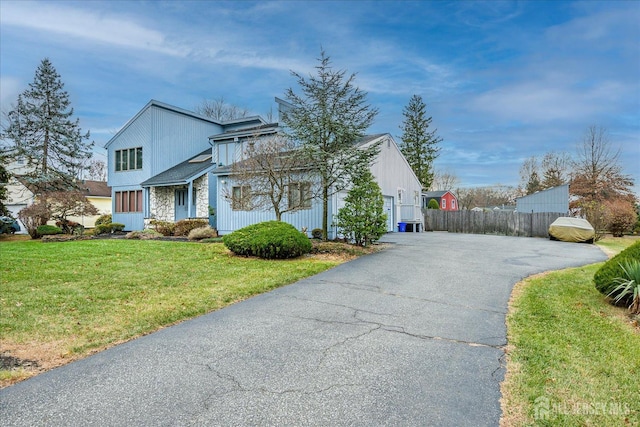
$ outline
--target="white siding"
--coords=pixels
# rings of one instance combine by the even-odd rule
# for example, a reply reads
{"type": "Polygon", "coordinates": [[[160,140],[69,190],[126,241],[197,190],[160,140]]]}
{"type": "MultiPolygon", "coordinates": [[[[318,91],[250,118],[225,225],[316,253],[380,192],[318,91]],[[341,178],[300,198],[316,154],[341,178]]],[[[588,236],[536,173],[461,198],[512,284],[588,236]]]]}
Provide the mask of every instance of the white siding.
{"type": "Polygon", "coordinates": [[[401,220],[406,220],[408,213],[413,213],[413,219],[422,221],[422,217],[419,213],[421,200],[420,196],[422,189],[419,181],[395,142],[391,136],[387,134],[381,137],[382,141],[380,148],[380,153],[371,167],[371,170],[382,191],[383,196],[393,198],[394,202],[394,230],[397,230],[397,222],[401,220]]]}

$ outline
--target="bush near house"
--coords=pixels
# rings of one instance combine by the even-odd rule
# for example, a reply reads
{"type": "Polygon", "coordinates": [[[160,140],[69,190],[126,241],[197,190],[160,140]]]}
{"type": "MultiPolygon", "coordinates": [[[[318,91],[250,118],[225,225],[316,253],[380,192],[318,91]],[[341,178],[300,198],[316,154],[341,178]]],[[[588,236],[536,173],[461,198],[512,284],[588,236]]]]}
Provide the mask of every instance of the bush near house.
{"type": "Polygon", "coordinates": [[[294,258],[310,252],[312,248],[312,244],[308,238],[294,227],[287,223],[276,221],[268,221],[245,227],[223,237],[223,242],[228,249],[238,255],[251,256],[255,256],[268,259],[279,259],[294,258]]]}
{"type": "Polygon", "coordinates": [[[116,232],[120,232],[124,230],[125,225],[121,223],[109,223],[105,224],[101,224],[96,226],[94,230],[94,235],[107,234],[113,233],[116,232]]]}
{"type": "Polygon", "coordinates": [[[174,234],[175,224],[171,222],[158,220],[151,220],[150,224],[154,230],[160,233],[164,236],[171,236],[174,234]]]}
{"type": "Polygon", "coordinates": [[[429,200],[427,207],[427,209],[432,209],[439,210],[440,208],[438,201],[432,198],[432,199],[429,200]]]}
{"type": "Polygon", "coordinates": [[[616,301],[618,295],[614,291],[617,286],[616,279],[624,277],[625,273],[622,267],[625,263],[635,260],[640,260],[640,241],[637,242],[625,249],[609,260],[604,265],[598,269],[594,275],[595,288],[604,295],[612,297],[616,305],[628,307],[632,301],[632,296],[623,297],[616,301]]]}
{"type": "Polygon", "coordinates": [[[203,219],[184,219],[176,222],[173,233],[176,236],[188,236],[191,231],[195,229],[209,226],[208,221],[203,219]]]}
{"type": "Polygon", "coordinates": [[[96,219],[95,224],[96,226],[99,225],[112,223],[112,214],[106,214],[102,215],[96,219]]]}

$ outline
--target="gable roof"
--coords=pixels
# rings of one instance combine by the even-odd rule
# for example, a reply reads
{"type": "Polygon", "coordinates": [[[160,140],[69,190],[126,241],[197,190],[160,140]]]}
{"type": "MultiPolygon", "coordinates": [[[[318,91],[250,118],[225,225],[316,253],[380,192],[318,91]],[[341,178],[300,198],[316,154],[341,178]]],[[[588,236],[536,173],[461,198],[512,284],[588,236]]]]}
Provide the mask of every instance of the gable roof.
{"type": "Polygon", "coordinates": [[[197,155],[192,157],[185,161],[148,179],[141,183],[141,187],[178,185],[187,184],[215,167],[210,158],[203,161],[196,161],[196,159],[206,158],[209,153],[210,156],[212,148],[210,148],[197,155]]]}
{"type": "Polygon", "coordinates": [[[194,118],[200,120],[222,126],[223,123],[187,110],[168,104],[152,99],[135,115],[129,120],[125,124],[104,146],[104,148],[108,148],[111,143],[116,139],[134,122],[147,110],[153,107],[155,107],[163,109],[194,118]]]}
{"type": "Polygon", "coordinates": [[[255,136],[262,136],[270,134],[277,134],[279,131],[279,127],[278,123],[263,123],[256,126],[247,128],[235,129],[218,134],[213,135],[209,137],[210,143],[225,140],[236,138],[250,137],[255,136]]]}
{"type": "Polygon", "coordinates": [[[426,197],[436,198],[440,198],[450,191],[445,190],[443,191],[432,191],[422,192],[422,195],[426,197]]]}
{"type": "Polygon", "coordinates": [[[111,187],[108,186],[106,182],[102,181],[86,180],[80,186],[83,191],[85,191],[87,196],[100,197],[111,197],[111,187]]]}
{"type": "MultiPolygon", "coordinates": [[[[376,134],[374,135],[366,135],[362,137],[354,142],[354,147],[359,147],[363,146],[384,136],[389,134],[376,134]]],[[[212,174],[217,175],[228,175],[233,173],[234,165],[227,165],[219,167],[212,170],[212,174]]],[[[313,166],[311,164],[305,165],[300,163],[298,169],[298,170],[309,169],[313,166]]],[[[295,153],[297,151],[295,149],[290,151],[284,152],[279,155],[283,156],[289,156],[295,153]]],[[[240,165],[247,160],[244,160],[239,162],[235,163],[235,166],[240,165]]]]}

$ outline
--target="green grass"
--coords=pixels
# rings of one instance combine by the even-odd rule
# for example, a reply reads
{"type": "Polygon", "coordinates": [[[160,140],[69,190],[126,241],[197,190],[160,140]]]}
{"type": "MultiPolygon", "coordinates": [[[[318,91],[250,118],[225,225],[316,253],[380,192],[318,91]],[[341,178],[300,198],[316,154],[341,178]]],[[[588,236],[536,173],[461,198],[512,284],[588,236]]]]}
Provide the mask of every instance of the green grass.
{"type": "MultiPolygon", "coordinates": [[[[622,309],[611,306],[593,285],[593,275],[602,263],[583,267],[564,270],[530,278],[518,284],[513,295],[507,320],[509,346],[508,355],[507,377],[502,385],[503,397],[503,426],[640,426],[640,331],[622,309]],[[546,420],[542,415],[541,410],[548,409],[546,420]]],[[[626,242],[602,242],[617,251],[627,246],[626,242]]]]}
{"type": "MultiPolygon", "coordinates": [[[[116,240],[88,240],[62,243],[44,243],[37,241],[0,241],[0,338],[0,352],[13,348],[26,348],[35,360],[50,350],[56,352],[59,358],[75,359],[89,353],[195,316],[218,309],[232,303],[295,281],[335,266],[340,260],[320,260],[308,257],[284,261],[274,261],[237,257],[230,254],[223,245],[158,241],[116,240]]],[[[0,372],[0,379],[7,377],[7,372],[0,372]]]]}

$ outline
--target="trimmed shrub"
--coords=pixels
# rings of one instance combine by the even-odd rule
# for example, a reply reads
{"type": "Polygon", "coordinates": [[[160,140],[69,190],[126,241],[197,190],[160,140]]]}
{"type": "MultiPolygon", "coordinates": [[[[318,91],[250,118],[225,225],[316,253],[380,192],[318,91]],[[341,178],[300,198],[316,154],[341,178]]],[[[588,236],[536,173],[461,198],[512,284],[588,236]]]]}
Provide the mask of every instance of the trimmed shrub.
{"type": "Polygon", "coordinates": [[[120,232],[124,231],[125,225],[121,223],[112,223],[110,224],[112,232],[120,232]]]}
{"type": "Polygon", "coordinates": [[[174,234],[175,224],[171,222],[158,220],[151,220],[150,224],[156,231],[160,233],[164,236],[171,236],[174,234]]]}
{"type": "Polygon", "coordinates": [[[108,234],[112,232],[111,231],[110,223],[108,224],[104,224],[96,225],[96,227],[94,229],[94,235],[108,234]]]}
{"type": "Polygon", "coordinates": [[[192,230],[209,226],[208,220],[200,219],[184,219],[175,223],[174,234],[176,236],[188,236],[191,231],[192,230]]]}
{"type": "Polygon", "coordinates": [[[108,224],[112,222],[112,214],[103,214],[105,215],[101,215],[97,220],[96,218],[95,224],[96,226],[104,224],[108,224]]]}
{"type": "Polygon", "coordinates": [[[252,256],[256,256],[267,259],[279,259],[294,258],[310,252],[312,247],[310,240],[306,236],[291,225],[287,223],[276,221],[268,221],[245,227],[223,237],[223,242],[228,249],[238,255],[252,256]]]}
{"type": "MultiPolygon", "coordinates": [[[[616,280],[618,278],[624,277],[625,273],[621,265],[634,260],[640,260],[640,242],[639,240],[606,262],[594,275],[595,288],[601,293],[606,296],[610,295],[615,301],[616,295],[614,291],[617,285],[616,280]]],[[[616,305],[624,306],[628,307],[631,303],[632,297],[627,298],[622,298],[616,302],[616,305]]]]}
{"type": "Polygon", "coordinates": [[[36,232],[37,236],[40,237],[48,235],[51,235],[62,234],[63,232],[59,227],[45,224],[37,227],[36,232]]]}
{"type": "Polygon", "coordinates": [[[116,232],[120,232],[124,230],[125,225],[120,223],[110,223],[106,224],[103,224],[99,225],[94,228],[94,235],[107,234],[108,234],[116,232]]]}
{"type": "Polygon", "coordinates": [[[440,206],[437,200],[432,198],[432,199],[429,200],[427,207],[427,209],[432,209],[439,210],[440,208],[440,206]]]}
{"type": "Polygon", "coordinates": [[[217,237],[217,230],[214,229],[208,226],[202,227],[191,230],[188,235],[188,240],[201,240],[207,238],[213,238],[217,237]]]}
{"type": "Polygon", "coordinates": [[[323,230],[319,228],[314,228],[311,233],[313,238],[316,239],[321,239],[323,234],[323,230]]]}

